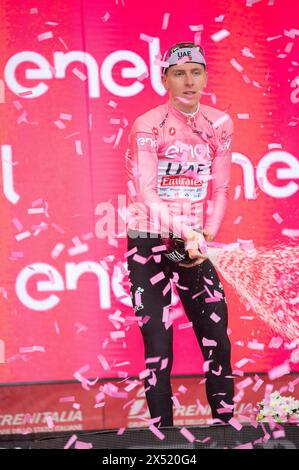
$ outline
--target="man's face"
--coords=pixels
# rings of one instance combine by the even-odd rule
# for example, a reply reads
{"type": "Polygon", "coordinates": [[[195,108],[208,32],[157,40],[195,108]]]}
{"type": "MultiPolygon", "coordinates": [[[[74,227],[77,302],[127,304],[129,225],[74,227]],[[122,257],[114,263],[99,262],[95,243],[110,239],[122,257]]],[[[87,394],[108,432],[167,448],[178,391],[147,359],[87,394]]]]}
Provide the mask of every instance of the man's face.
{"type": "Polygon", "coordinates": [[[207,80],[207,74],[204,65],[190,62],[179,65],[175,65],[170,67],[162,79],[164,86],[169,92],[169,96],[174,105],[183,112],[192,112],[196,110],[201,95],[201,91],[205,88],[207,80]]]}

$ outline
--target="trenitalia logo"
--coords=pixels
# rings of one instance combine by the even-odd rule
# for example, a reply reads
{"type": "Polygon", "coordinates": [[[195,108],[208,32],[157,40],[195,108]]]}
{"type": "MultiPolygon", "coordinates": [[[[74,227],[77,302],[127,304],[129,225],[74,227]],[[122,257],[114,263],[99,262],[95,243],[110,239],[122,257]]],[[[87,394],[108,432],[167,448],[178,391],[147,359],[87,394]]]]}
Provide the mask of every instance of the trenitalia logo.
{"type": "Polygon", "coordinates": [[[159,38],[153,38],[153,41],[148,44],[149,67],[140,55],[130,50],[120,50],[112,52],[104,59],[100,65],[90,53],[79,50],[64,52],[54,52],[52,61],[50,61],[42,55],[34,51],[25,51],[19,52],[10,57],[5,65],[4,72],[4,78],[7,86],[13,93],[24,98],[32,99],[41,96],[47,92],[49,88],[47,81],[55,79],[65,79],[67,71],[71,72],[72,64],[76,62],[80,62],[86,66],[89,98],[96,98],[100,97],[100,84],[102,83],[107,90],[113,94],[120,97],[129,97],[137,95],[144,89],[145,85],[141,82],[142,78],[149,76],[153,90],[159,95],[164,96],[166,92],[161,82],[160,76],[161,72],[161,68],[156,58],[160,56],[160,43],[159,38]],[[121,71],[122,78],[127,78],[131,81],[127,86],[118,84],[113,77],[113,69],[116,64],[123,61],[130,62],[131,66],[123,67],[121,71]],[[27,84],[18,80],[17,69],[26,62],[27,67],[25,71],[25,79],[30,80],[34,80],[36,84],[27,84]],[[30,68],[29,63],[33,63],[36,67],[30,68]],[[132,84],[132,79],[136,79],[133,83],[132,84]]]}

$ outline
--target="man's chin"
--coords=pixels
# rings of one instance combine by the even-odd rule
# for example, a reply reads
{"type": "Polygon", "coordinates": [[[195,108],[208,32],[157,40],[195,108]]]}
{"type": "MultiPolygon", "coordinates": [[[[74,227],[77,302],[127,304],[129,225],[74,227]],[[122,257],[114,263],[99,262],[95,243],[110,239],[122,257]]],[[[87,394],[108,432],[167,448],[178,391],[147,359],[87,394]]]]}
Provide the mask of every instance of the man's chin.
{"type": "Polygon", "coordinates": [[[187,99],[184,97],[177,97],[175,100],[175,106],[180,109],[187,113],[190,112],[190,113],[195,111],[199,102],[199,100],[198,96],[194,97],[188,98],[187,99]]]}

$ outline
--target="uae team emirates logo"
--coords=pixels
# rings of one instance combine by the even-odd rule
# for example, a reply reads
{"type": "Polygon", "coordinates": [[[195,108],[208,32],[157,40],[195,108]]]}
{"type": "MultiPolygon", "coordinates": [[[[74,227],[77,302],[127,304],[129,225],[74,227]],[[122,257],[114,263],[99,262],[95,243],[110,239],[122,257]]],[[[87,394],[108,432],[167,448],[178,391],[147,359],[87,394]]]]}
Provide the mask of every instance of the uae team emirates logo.
{"type": "Polygon", "coordinates": [[[201,187],[203,183],[202,181],[195,180],[194,178],[187,176],[163,176],[161,180],[161,186],[164,187],[171,187],[175,186],[188,187],[201,187]]]}

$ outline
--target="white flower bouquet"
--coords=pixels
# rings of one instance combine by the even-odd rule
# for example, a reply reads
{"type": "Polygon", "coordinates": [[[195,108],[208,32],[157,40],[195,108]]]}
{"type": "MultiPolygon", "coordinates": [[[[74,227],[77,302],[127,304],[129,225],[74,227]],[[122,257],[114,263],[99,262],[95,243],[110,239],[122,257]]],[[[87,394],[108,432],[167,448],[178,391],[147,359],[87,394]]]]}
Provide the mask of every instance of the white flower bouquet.
{"type": "Polygon", "coordinates": [[[269,399],[257,403],[258,411],[256,417],[257,421],[269,421],[271,418],[277,422],[281,423],[289,421],[292,422],[296,422],[299,418],[299,400],[297,400],[291,396],[281,396],[279,392],[275,391],[270,394],[269,399]]]}

